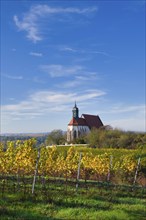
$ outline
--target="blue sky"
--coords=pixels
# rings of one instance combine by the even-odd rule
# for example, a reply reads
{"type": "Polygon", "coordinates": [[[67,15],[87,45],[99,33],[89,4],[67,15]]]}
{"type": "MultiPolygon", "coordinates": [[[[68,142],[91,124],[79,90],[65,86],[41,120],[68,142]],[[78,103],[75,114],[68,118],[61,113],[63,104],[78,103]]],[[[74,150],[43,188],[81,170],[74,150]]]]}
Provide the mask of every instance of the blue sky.
{"type": "Polygon", "coordinates": [[[138,1],[86,1],[82,0],[66,1],[12,1],[2,0],[1,3],[1,133],[44,132],[48,132],[54,129],[59,129],[66,130],[69,122],[72,116],[72,108],[76,100],[80,114],[85,113],[99,115],[105,125],[110,125],[115,128],[134,131],[146,131],[145,104],[145,4],[144,0],[138,1]]]}

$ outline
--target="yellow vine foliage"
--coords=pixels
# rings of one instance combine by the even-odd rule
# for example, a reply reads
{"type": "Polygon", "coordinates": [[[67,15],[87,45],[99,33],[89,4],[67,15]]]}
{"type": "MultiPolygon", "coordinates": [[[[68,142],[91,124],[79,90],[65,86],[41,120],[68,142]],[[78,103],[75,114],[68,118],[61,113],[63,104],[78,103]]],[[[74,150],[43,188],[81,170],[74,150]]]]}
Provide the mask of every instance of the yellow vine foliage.
{"type": "MultiPolygon", "coordinates": [[[[80,152],[77,151],[75,147],[70,147],[68,151],[66,157],[58,151],[57,147],[47,147],[43,146],[40,150],[40,157],[38,165],[38,175],[43,176],[49,176],[69,178],[77,178],[77,172],[79,165],[79,161],[80,163],[80,177],[89,179],[94,177],[103,176],[107,177],[109,171],[114,174],[118,173],[119,171],[126,175],[135,172],[137,163],[133,156],[124,156],[117,160],[116,158],[110,159],[110,152],[106,153],[104,152],[99,155],[95,155],[90,152],[82,152],[81,157],[81,162],[80,159],[80,152]]],[[[5,151],[4,151],[2,143],[0,146],[0,175],[34,175],[37,159],[38,150],[35,146],[36,143],[34,139],[29,139],[31,140],[23,141],[11,142],[7,142],[7,147],[5,151]]]]}

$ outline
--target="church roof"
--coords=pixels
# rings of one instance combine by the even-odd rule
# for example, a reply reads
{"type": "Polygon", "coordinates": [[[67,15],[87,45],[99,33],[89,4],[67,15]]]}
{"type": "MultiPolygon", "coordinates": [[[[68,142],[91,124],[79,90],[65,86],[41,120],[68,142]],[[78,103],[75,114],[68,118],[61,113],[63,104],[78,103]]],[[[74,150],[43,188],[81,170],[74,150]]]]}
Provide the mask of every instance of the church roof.
{"type": "Polygon", "coordinates": [[[97,128],[101,127],[102,125],[103,127],[103,124],[100,118],[99,117],[99,116],[94,115],[82,114],[82,117],[80,118],[75,118],[73,117],[69,123],[68,125],[81,126],[88,126],[90,129],[94,127],[97,128]]]}
{"type": "Polygon", "coordinates": [[[73,125],[76,126],[74,125],[79,126],[88,126],[84,118],[72,118],[68,125],[73,125]]]}
{"type": "Polygon", "coordinates": [[[84,118],[86,122],[90,129],[94,127],[97,128],[101,127],[102,125],[103,127],[103,124],[101,120],[98,115],[96,117],[96,115],[82,114],[82,115],[84,118]]]}

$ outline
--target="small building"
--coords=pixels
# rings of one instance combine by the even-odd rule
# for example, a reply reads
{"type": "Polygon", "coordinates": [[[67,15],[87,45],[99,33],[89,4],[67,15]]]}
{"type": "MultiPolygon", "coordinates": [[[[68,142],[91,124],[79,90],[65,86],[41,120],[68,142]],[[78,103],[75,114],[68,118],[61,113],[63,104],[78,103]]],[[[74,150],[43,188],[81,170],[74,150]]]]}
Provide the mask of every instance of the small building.
{"type": "Polygon", "coordinates": [[[80,118],[79,115],[79,110],[75,102],[75,106],[73,108],[72,113],[73,115],[71,120],[68,125],[67,134],[67,141],[70,142],[88,133],[89,133],[92,128],[97,128],[97,129],[103,126],[104,126],[99,116],[98,115],[82,114],[80,118]]]}

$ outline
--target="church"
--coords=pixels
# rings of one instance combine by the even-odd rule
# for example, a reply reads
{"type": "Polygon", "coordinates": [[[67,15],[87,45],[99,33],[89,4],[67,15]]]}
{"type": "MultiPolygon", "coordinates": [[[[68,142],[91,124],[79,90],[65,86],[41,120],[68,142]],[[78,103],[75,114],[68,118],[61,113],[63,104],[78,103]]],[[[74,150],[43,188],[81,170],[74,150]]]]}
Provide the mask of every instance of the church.
{"type": "Polygon", "coordinates": [[[67,134],[67,141],[70,142],[88,133],[89,133],[92,128],[99,128],[103,126],[104,126],[99,116],[97,115],[82,114],[80,118],[79,115],[79,110],[76,104],[76,102],[74,108],[73,106],[72,114],[72,118],[68,125],[67,134]]]}

